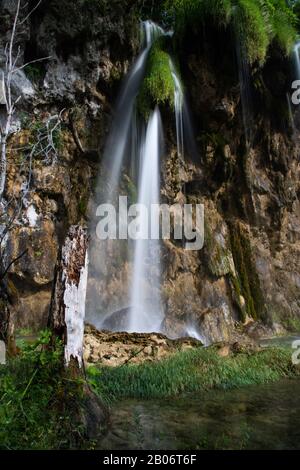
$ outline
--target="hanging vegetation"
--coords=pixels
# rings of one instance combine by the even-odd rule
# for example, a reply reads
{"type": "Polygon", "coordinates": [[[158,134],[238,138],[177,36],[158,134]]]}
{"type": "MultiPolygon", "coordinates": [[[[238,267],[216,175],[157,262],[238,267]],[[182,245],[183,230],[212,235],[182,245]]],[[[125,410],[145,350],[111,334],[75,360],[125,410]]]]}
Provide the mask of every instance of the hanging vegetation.
{"type": "Polygon", "coordinates": [[[174,24],[176,32],[181,35],[185,34],[188,28],[192,27],[194,28],[199,26],[199,22],[209,21],[213,20],[216,25],[223,27],[233,26],[235,31],[243,45],[246,52],[249,63],[259,62],[261,65],[265,62],[269,46],[274,42],[278,44],[284,53],[288,55],[291,51],[297,35],[296,29],[298,20],[292,6],[289,6],[285,0],[166,0],[164,8],[174,24]]]}
{"type": "Polygon", "coordinates": [[[145,76],[138,98],[138,108],[141,113],[146,119],[155,105],[164,104],[169,104],[173,109],[174,105],[174,82],[170,65],[170,55],[163,49],[164,38],[159,38],[154,43],[150,51],[145,76]]]}

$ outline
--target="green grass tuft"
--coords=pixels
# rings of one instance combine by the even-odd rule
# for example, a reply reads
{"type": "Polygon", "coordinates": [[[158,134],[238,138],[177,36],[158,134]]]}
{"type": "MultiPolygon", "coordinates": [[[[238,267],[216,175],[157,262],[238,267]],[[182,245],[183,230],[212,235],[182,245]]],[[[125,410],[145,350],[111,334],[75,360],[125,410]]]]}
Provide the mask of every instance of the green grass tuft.
{"type": "Polygon", "coordinates": [[[178,396],[189,393],[203,392],[212,389],[230,389],[252,384],[260,384],[277,381],[281,378],[294,377],[299,373],[291,361],[291,351],[284,349],[267,349],[254,354],[242,353],[225,358],[219,356],[215,348],[198,348],[190,351],[180,352],[164,361],[152,363],[146,363],[139,365],[130,365],[113,368],[109,367],[91,367],[88,371],[92,386],[97,394],[106,402],[124,398],[159,399],[178,396]]]}

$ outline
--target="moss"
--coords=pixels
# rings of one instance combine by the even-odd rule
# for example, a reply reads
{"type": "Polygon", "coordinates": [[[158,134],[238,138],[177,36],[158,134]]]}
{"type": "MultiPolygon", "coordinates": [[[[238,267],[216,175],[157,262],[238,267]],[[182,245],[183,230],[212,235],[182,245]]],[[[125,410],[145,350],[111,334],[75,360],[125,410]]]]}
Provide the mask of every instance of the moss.
{"type": "Polygon", "coordinates": [[[244,352],[225,358],[219,356],[215,347],[205,348],[200,347],[195,349],[178,353],[167,359],[159,362],[122,366],[114,368],[110,367],[88,368],[88,376],[92,381],[93,389],[106,401],[117,400],[125,398],[161,399],[196,392],[203,392],[213,389],[230,389],[253,384],[259,384],[273,382],[285,377],[296,377],[300,372],[292,363],[290,350],[280,349],[273,349],[263,350],[256,353],[244,352]]]}
{"type": "Polygon", "coordinates": [[[297,22],[297,18],[293,11],[292,6],[289,6],[285,0],[166,0],[163,9],[171,17],[176,29],[177,33],[182,36],[192,28],[197,31],[200,24],[206,21],[211,21],[218,27],[232,27],[241,43],[242,50],[246,52],[249,63],[258,62],[262,64],[266,60],[268,49],[272,42],[276,42],[285,54],[289,54],[296,39],[297,34],[296,30],[297,22]]]}
{"type": "MultiPolygon", "coordinates": [[[[249,316],[256,320],[265,320],[265,305],[262,291],[260,286],[260,282],[258,276],[254,263],[249,239],[245,233],[243,233],[239,224],[232,224],[230,227],[231,246],[234,260],[238,275],[239,281],[239,285],[238,289],[240,294],[244,297],[246,305],[246,310],[249,316]]],[[[237,287],[236,282],[234,287],[237,287]]]]}
{"type": "Polygon", "coordinates": [[[174,107],[174,83],[170,66],[170,56],[164,49],[164,38],[159,38],[154,43],[150,51],[146,69],[145,77],[143,81],[137,101],[137,107],[140,113],[146,118],[147,118],[154,107],[161,104],[168,105],[172,108],[174,107]]]}

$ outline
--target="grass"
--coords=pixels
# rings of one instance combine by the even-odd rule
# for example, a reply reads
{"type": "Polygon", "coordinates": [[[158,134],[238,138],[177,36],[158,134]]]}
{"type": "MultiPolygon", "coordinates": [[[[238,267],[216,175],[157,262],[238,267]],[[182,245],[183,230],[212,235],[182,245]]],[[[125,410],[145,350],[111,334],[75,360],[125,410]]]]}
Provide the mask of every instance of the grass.
{"type": "Polygon", "coordinates": [[[215,347],[205,348],[200,347],[196,349],[178,353],[164,361],[153,363],[146,363],[139,365],[130,365],[113,368],[107,367],[90,367],[87,372],[93,389],[104,401],[109,402],[115,400],[131,398],[144,399],[159,399],[175,397],[189,393],[203,392],[212,389],[231,389],[253,384],[261,384],[277,381],[282,378],[291,378],[300,375],[300,370],[293,366],[291,360],[291,351],[286,349],[272,348],[255,353],[242,353],[224,358],[219,356],[215,347]]]}

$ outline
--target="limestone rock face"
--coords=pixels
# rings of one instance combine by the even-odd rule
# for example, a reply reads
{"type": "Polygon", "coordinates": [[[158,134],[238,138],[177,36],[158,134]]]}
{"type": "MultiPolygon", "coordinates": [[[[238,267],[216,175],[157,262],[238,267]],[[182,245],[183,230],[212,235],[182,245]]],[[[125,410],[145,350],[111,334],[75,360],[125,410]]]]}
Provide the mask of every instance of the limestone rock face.
{"type": "MultiPolygon", "coordinates": [[[[117,0],[98,2],[51,0],[40,5],[28,21],[19,28],[15,46],[19,51],[19,65],[45,57],[49,58],[19,71],[13,77],[12,90],[14,98],[21,96],[14,118],[14,130],[9,143],[6,201],[16,201],[18,215],[5,239],[5,265],[15,258],[22,256],[12,266],[9,273],[11,305],[11,316],[16,329],[29,327],[35,330],[46,327],[57,255],[70,225],[86,222],[89,200],[111,120],[111,111],[116,92],[139,47],[139,27],[136,15],[137,2],[121,2],[117,0]],[[47,127],[58,123],[53,134],[49,137],[47,127]]],[[[3,61],[5,44],[9,39],[16,3],[14,0],[1,2],[0,10],[1,19],[0,32],[0,76],[5,65],[3,61]]],[[[0,119],[5,118],[2,99],[0,94],[0,119]]]]}
{"type": "MultiPolygon", "coordinates": [[[[289,328],[300,328],[300,142],[298,130],[293,133],[285,113],[278,112],[279,104],[285,106],[290,76],[288,61],[271,51],[266,67],[254,71],[252,94],[251,142],[245,143],[243,105],[233,53],[234,46],[228,32],[211,30],[208,24],[206,34],[201,39],[192,31],[183,45],[184,54],[179,57],[181,73],[192,112],[195,142],[187,141],[184,163],[177,156],[174,116],[171,110],[162,108],[166,142],[162,170],[162,202],[170,204],[178,203],[203,204],[205,209],[205,244],[201,251],[186,251],[183,243],[167,239],[163,244],[162,297],[165,313],[163,330],[170,337],[182,336],[191,330],[206,343],[234,340],[238,335],[249,334],[260,336],[282,332],[289,328]],[[286,76],[286,83],[278,78],[276,71],[286,76]]],[[[93,192],[106,139],[113,117],[113,108],[120,85],[138,50],[138,15],[140,2],[114,0],[99,2],[52,0],[42,5],[20,32],[16,46],[20,46],[20,63],[38,58],[52,56],[35,68],[26,68],[16,79],[14,94],[22,93],[23,98],[15,117],[15,130],[22,129],[10,138],[6,200],[25,194],[19,219],[5,240],[7,262],[25,253],[10,269],[12,312],[17,326],[39,328],[45,325],[51,293],[56,256],[70,225],[87,220],[87,214],[95,210],[88,202],[93,192]],[[28,159],[35,141],[45,135],[45,124],[58,121],[58,130],[54,135],[54,150],[47,139],[33,151],[29,191],[25,188],[29,176],[28,159]]],[[[107,307],[113,297],[117,299],[113,305],[116,315],[126,314],[129,303],[127,286],[130,275],[130,267],[119,252],[120,263],[108,261],[97,271],[94,261],[101,253],[91,253],[91,266],[96,272],[89,285],[90,297],[98,299],[94,315],[107,307]],[[101,277],[104,273],[109,276],[109,284],[104,284],[101,277]]],[[[9,37],[14,1],[2,1],[3,20],[0,25],[0,58],[9,37]]],[[[295,111],[296,129],[300,129],[300,113],[295,111]]]]}
{"type": "MultiPolygon", "coordinates": [[[[193,116],[197,147],[197,157],[187,150],[185,164],[178,164],[173,131],[169,129],[167,135],[168,156],[163,167],[164,187],[162,195],[170,203],[181,201],[205,204],[205,243],[202,251],[187,253],[176,243],[170,241],[165,247],[164,293],[166,317],[164,324],[167,332],[177,334],[183,331],[186,325],[190,325],[209,342],[228,341],[241,332],[246,335],[255,331],[256,336],[282,334],[285,329],[300,328],[300,297],[298,268],[300,259],[299,228],[300,217],[299,204],[299,159],[300,143],[298,131],[292,135],[290,124],[283,120],[275,123],[266,104],[266,91],[251,90],[253,102],[251,129],[253,140],[246,145],[244,135],[242,99],[235,72],[230,65],[228,45],[221,46],[224,60],[218,60],[220,50],[213,50],[214,42],[209,39],[211,32],[207,32],[207,39],[204,45],[192,39],[193,32],[185,44],[185,55],[181,60],[184,82],[187,86],[193,116]]],[[[272,56],[261,72],[276,88],[277,97],[284,103],[287,83],[279,86],[272,64],[272,56]]],[[[288,66],[282,57],[277,64],[279,74],[283,69],[289,77],[288,66]]],[[[275,96],[268,96],[269,101],[275,100],[275,96]]]]}

